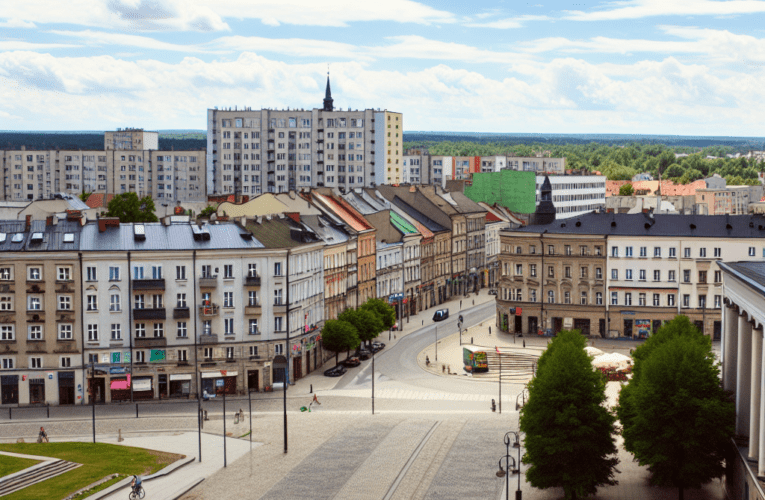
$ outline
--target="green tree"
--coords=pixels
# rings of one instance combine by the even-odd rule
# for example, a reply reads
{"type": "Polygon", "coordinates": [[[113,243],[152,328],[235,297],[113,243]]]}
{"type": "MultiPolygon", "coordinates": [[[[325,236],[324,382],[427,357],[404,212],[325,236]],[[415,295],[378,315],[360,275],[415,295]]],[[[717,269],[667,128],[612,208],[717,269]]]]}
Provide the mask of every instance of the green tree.
{"type": "Polygon", "coordinates": [[[672,163],[663,173],[663,178],[677,178],[681,177],[685,172],[681,166],[676,163],[672,163]]]}
{"type": "Polygon", "coordinates": [[[80,201],[86,202],[92,193],[93,192],[84,192],[80,194],[79,197],[82,200],[80,201]]]}
{"type": "Polygon", "coordinates": [[[632,196],[634,193],[634,189],[632,184],[628,183],[621,186],[619,190],[619,196],[632,196]]]}
{"type": "Polygon", "coordinates": [[[370,298],[359,308],[362,309],[369,310],[378,316],[382,322],[383,326],[382,331],[392,328],[396,321],[396,316],[395,309],[390,305],[381,299],[377,298],[370,298]]]}
{"type": "Polygon", "coordinates": [[[105,215],[108,217],[119,217],[121,223],[138,222],[157,222],[157,218],[154,213],[155,209],[154,203],[150,196],[139,199],[136,193],[130,192],[116,195],[108,204],[108,210],[105,215]]]}
{"type": "Polygon", "coordinates": [[[210,205],[208,205],[208,206],[201,210],[199,216],[202,217],[208,217],[212,215],[212,214],[216,212],[216,207],[214,207],[210,205]]]}
{"type": "Polygon", "coordinates": [[[342,312],[338,317],[338,319],[349,323],[356,328],[358,337],[363,342],[369,342],[379,335],[384,329],[382,319],[376,313],[369,309],[349,309],[342,312]]]}
{"type": "Polygon", "coordinates": [[[593,369],[590,358],[584,350],[587,340],[577,331],[562,330],[539,359],[536,375],[529,384],[529,400],[521,411],[520,428],[526,435],[523,462],[530,465],[525,476],[531,485],[537,488],[563,487],[566,499],[575,499],[595,493],[599,485],[615,485],[614,473],[618,460],[614,455],[617,451],[614,436],[615,417],[605,406],[605,379],[601,373],[593,369]]]}
{"type": "Polygon", "coordinates": [[[356,348],[360,342],[356,328],[351,324],[345,321],[339,320],[328,320],[325,323],[321,333],[321,339],[323,348],[335,353],[336,357],[336,366],[338,363],[338,356],[340,352],[349,351],[356,348]]]}
{"type": "Polygon", "coordinates": [[[685,316],[676,316],[634,352],[635,366],[632,380],[622,389],[617,412],[622,424],[625,448],[632,453],[640,464],[648,466],[652,484],[677,487],[680,500],[684,499],[684,488],[697,488],[724,473],[723,461],[735,429],[735,407],[719,384],[719,372],[708,336],[703,335],[685,316]]]}

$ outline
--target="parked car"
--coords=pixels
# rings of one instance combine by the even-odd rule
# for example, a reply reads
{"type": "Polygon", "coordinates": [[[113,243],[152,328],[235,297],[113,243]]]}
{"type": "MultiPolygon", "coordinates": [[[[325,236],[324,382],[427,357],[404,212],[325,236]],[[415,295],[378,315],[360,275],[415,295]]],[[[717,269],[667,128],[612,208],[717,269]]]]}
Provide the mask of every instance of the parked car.
{"type": "Polygon", "coordinates": [[[347,369],[346,367],[341,364],[324,371],[324,375],[330,377],[338,377],[346,373],[347,369]]]}
{"type": "Polygon", "coordinates": [[[449,316],[449,310],[447,309],[440,309],[435,312],[432,320],[436,322],[446,320],[449,316]]]}
{"type": "Polygon", "coordinates": [[[376,353],[382,350],[385,346],[385,343],[375,342],[371,344],[371,348],[370,348],[373,353],[376,353]]]}
{"type": "Polygon", "coordinates": [[[359,349],[356,354],[361,360],[365,360],[370,359],[371,355],[370,351],[363,349],[359,349]]]}
{"type": "Polygon", "coordinates": [[[490,295],[498,295],[498,293],[497,289],[490,289],[488,293],[490,295]]]}
{"type": "Polygon", "coordinates": [[[341,365],[342,365],[348,368],[359,366],[361,363],[360,359],[357,357],[350,357],[345,360],[341,361],[341,365]]]}

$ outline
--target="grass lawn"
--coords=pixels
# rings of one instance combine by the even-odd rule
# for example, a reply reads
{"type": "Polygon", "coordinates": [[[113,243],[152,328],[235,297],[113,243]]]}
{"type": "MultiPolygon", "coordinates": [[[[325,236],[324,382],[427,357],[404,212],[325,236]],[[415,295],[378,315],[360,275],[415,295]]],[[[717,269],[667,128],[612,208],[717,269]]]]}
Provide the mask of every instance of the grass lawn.
{"type": "Polygon", "coordinates": [[[113,473],[129,475],[149,475],[184,457],[180,455],[124,446],[100,443],[63,442],[65,443],[32,443],[0,444],[0,451],[54,457],[81,464],[82,466],[64,474],[31,486],[7,496],[3,500],[23,500],[60,499],[113,473]]]}
{"type": "Polygon", "coordinates": [[[13,457],[2,455],[0,455],[0,477],[2,477],[22,470],[38,463],[36,460],[13,457]]]}

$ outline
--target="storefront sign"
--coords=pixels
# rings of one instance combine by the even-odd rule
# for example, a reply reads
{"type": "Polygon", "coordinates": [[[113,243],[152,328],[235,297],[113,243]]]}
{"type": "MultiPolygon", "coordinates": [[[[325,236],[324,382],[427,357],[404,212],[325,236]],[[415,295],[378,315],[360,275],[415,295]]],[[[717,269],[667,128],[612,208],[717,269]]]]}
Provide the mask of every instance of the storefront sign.
{"type": "Polygon", "coordinates": [[[635,319],[635,329],[637,330],[637,334],[638,338],[649,338],[651,331],[651,323],[650,319],[635,319]]]}
{"type": "Polygon", "coordinates": [[[133,381],[133,391],[148,391],[152,390],[152,383],[153,379],[150,377],[143,377],[139,378],[135,378],[133,381]]]}
{"type": "Polygon", "coordinates": [[[112,367],[108,370],[110,374],[125,374],[129,372],[128,368],[124,367],[112,367]]]}

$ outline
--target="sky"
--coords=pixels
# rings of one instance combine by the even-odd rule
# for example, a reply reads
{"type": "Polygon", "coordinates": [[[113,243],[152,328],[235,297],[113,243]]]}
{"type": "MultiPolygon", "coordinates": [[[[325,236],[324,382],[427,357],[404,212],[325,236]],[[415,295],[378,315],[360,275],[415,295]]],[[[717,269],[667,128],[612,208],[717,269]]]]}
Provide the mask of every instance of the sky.
{"type": "Polygon", "coordinates": [[[739,136],[763,136],[765,102],[765,0],[641,0],[574,2],[521,1],[307,0],[0,0],[0,130],[113,130],[120,126],[150,129],[206,129],[206,109],[215,107],[288,108],[321,108],[328,69],[336,108],[380,108],[404,113],[404,131],[523,133],[598,133],[739,136]]]}

